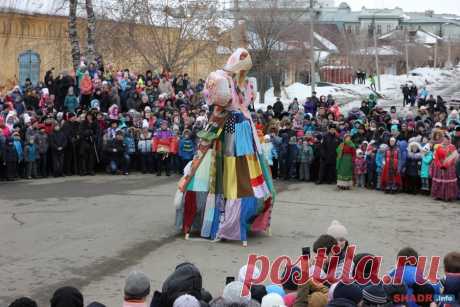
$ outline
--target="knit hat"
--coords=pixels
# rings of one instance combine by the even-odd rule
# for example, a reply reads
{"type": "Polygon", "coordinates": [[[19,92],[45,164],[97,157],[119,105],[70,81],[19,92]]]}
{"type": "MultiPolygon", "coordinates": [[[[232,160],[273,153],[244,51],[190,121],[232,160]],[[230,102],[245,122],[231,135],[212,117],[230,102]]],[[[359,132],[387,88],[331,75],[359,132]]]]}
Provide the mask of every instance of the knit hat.
{"type": "Polygon", "coordinates": [[[358,304],[361,300],[363,296],[361,289],[358,285],[357,283],[345,284],[343,282],[339,282],[335,288],[333,294],[333,298],[335,299],[342,298],[350,300],[358,304]]]}
{"type": "Polygon", "coordinates": [[[275,293],[270,293],[268,294],[262,298],[261,307],[286,307],[283,299],[279,294],[275,293]]]}
{"type": "Polygon", "coordinates": [[[272,284],[267,286],[266,287],[267,294],[274,293],[278,294],[282,297],[286,294],[284,290],[281,286],[272,284]]]}
{"type": "Polygon", "coordinates": [[[17,299],[8,306],[10,307],[37,307],[37,303],[31,299],[26,297],[22,297],[22,298],[17,299]]]}
{"type": "Polygon", "coordinates": [[[241,297],[242,291],[245,286],[242,282],[238,281],[234,281],[226,285],[226,286],[223,291],[223,295],[222,296],[226,303],[231,304],[246,304],[251,300],[251,296],[250,295],[246,296],[242,296],[241,297]]]}
{"type": "Polygon", "coordinates": [[[88,305],[86,306],[89,307],[107,307],[103,304],[98,302],[93,302],[88,305]]]}
{"type": "MultiPolygon", "coordinates": [[[[246,272],[248,267],[249,266],[245,265],[239,270],[238,278],[238,282],[239,281],[243,283],[245,282],[246,274],[246,272]]],[[[258,278],[260,274],[260,270],[255,266],[254,267],[252,277],[253,278],[258,278]]]]}
{"type": "Polygon", "coordinates": [[[364,288],[362,292],[363,298],[363,300],[371,304],[378,304],[376,305],[386,304],[388,301],[387,295],[384,289],[383,285],[379,284],[380,285],[370,285],[364,288]]]}
{"type": "Polygon", "coordinates": [[[53,296],[50,301],[50,307],[83,307],[83,297],[80,291],[73,287],[63,287],[58,289],[54,292],[53,296]]]}
{"type": "Polygon", "coordinates": [[[132,271],[128,276],[125,283],[124,292],[125,296],[134,299],[141,299],[149,295],[150,291],[150,279],[144,273],[136,271],[132,271]]]}
{"type": "Polygon", "coordinates": [[[200,307],[200,303],[194,296],[187,294],[186,294],[179,296],[174,302],[173,307],[200,307]]]}
{"type": "Polygon", "coordinates": [[[330,225],[327,231],[327,234],[332,236],[337,239],[340,238],[345,238],[349,235],[348,234],[347,230],[344,225],[342,225],[339,221],[335,220],[333,220],[330,225]]]}

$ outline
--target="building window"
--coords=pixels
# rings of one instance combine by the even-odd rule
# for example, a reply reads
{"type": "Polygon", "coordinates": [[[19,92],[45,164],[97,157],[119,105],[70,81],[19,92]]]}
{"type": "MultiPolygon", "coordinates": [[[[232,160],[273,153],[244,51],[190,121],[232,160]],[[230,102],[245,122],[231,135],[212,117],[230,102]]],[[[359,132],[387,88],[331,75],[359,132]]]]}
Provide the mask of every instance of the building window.
{"type": "Polygon", "coordinates": [[[360,25],[356,25],[355,28],[355,33],[358,34],[360,33],[360,25]]]}
{"type": "Polygon", "coordinates": [[[40,58],[39,54],[31,50],[27,50],[19,55],[18,62],[19,60],[19,81],[20,85],[24,85],[27,78],[31,80],[32,84],[36,85],[38,83],[40,76],[40,58]]]}
{"type": "Polygon", "coordinates": [[[349,33],[353,32],[352,31],[351,25],[348,25],[347,28],[347,32],[349,33]]]}
{"type": "Polygon", "coordinates": [[[382,32],[382,27],[379,23],[379,25],[377,25],[377,34],[381,34],[382,32]]]}
{"type": "Polygon", "coordinates": [[[391,32],[392,30],[392,26],[393,25],[389,24],[387,26],[387,32],[391,32]]]}

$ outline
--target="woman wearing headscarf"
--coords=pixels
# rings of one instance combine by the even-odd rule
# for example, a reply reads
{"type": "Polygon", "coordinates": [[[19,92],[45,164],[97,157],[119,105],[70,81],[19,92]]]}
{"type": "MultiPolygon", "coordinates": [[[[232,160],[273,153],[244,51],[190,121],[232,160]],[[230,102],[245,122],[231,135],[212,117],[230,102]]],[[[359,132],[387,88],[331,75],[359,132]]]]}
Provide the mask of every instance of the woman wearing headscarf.
{"type": "Polygon", "coordinates": [[[207,103],[213,105],[213,113],[205,130],[198,133],[200,140],[197,153],[179,184],[180,197],[176,197],[177,213],[183,216],[182,229],[187,239],[192,228],[199,230],[202,237],[214,239],[240,240],[247,246],[247,234],[249,230],[258,231],[268,231],[274,195],[275,193],[269,167],[261,147],[255,126],[248,110],[248,106],[254,98],[255,90],[251,84],[246,81],[246,74],[253,65],[248,50],[239,47],[230,57],[223,69],[210,74],[206,84],[207,103]]]}
{"type": "Polygon", "coordinates": [[[341,143],[337,149],[337,160],[336,164],[337,174],[337,187],[340,189],[346,190],[351,188],[353,183],[353,164],[355,157],[356,147],[351,140],[351,136],[347,133],[344,137],[344,141],[341,143]]]}
{"type": "Polygon", "coordinates": [[[434,152],[434,161],[432,164],[432,185],[431,194],[433,198],[448,201],[455,200],[457,197],[458,186],[457,188],[456,163],[458,156],[458,152],[454,145],[451,144],[450,136],[446,133],[441,144],[437,145],[434,152]]]}
{"type": "Polygon", "coordinates": [[[395,193],[400,190],[402,183],[400,173],[400,162],[401,158],[400,151],[395,138],[391,136],[388,149],[385,154],[383,162],[383,166],[381,178],[381,189],[388,193],[395,193]]]}

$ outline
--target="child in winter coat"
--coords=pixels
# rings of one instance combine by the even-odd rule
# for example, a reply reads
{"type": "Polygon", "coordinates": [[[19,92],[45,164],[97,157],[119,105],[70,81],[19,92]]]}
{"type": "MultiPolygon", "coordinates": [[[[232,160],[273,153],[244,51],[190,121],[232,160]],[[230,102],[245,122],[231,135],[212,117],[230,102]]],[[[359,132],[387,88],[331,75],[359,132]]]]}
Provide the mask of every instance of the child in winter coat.
{"type": "Polygon", "coordinates": [[[314,157],[313,147],[309,144],[307,140],[303,140],[302,144],[300,146],[298,155],[299,169],[299,180],[302,181],[310,181],[310,166],[313,161],[314,157]]]}
{"type": "Polygon", "coordinates": [[[24,159],[26,163],[26,178],[29,179],[36,178],[37,176],[37,162],[39,154],[38,151],[37,147],[34,141],[34,138],[30,138],[28,143],[24,147],[24,159]]]}
{"type": "Polygon", "coordinates": [[[417,194],[420,184],[419,180],[420,176],[419,175],[421,164],[422,157],[420,145],[416,142],[411,142],[408,147],[407,151],[406,168],[406,191],[411,194],[417,194]]]}
{"type": "Polygon", "coordinates": [[[132,131],[128,130],[126,134],[125,132],[123,143],[124,141],[125,149],[124,157],[125,161],[125,167],[124,175],[128,175],[128,171],[130,166],[130,164],[134,157],[136,153],[136,147],[135,142],[132,131]]]}
{"type": "Polygon", "coordinates": [[[148,129],[148,125],[144,125],[141,134],[140,134],[137,147],[140,155],[141,169],[142,173],[145,174],[148,172],[153,173],[153,164],[152,141],[152,133],[148,129]]]}
{"type": "MultiPolygon", "coordinates": [[[[421,190],[423,194],[427,194],[428,195],[430,191],[430,184],[429,180],[430,176],[430,170],[431,164],[433,160],[433,153],[431,150],[430,144],[428,142],[422,149],[421,174],[420,172],[421,180],[421,190]]],[[[458,172],[457,175],[458,177],[458,172]]]]}
{"type": "Polygon", "coordinates": [[[182,175],[185,167],[193,158],[195,154],[196,148],[195,149],[195,144],[191,138],[191,132],[189,129],[185,129],[179,142],[179,148],[178,155],[180,159],[180,168],[179,170],[182,175]]]}
{"type": "Polygon", "coordinates": [[[14,140],[11,138],[7,138],[3,148],[3,154],[2,152],[3,161],[5,168],[5,170],[6,180],[11,181],[9,180],[14,180],[17,178],[18,172],[19,155],[17,150],[15,146],[14,140]]]}
{"type": "Polygon", "coordinates": [[[356,154],[356,156],[354,164],[354,171],[356,183],[357,188],[358,187],[365,187],[365,182],[367,171],[367,162],[361,149],[357,149],[356,154]]]}
{"type": "Polygon", "coordinates": [[[78,108],[79,104],[78,100],[74,93],[74,89],[71,85],[68,90],[68,93],[65,98],[64,102],[64,106],[67,111],[67,112],[74,113],[76,112],[74,111],[78,108]]]}
{"type": "Polygon", "coordinates": [[[297,169],[296,171],[297,164],[298,152],[299,150],[297,142],[297,138],[295,136],[291,136],[289,140],[288,148],[287,163],[287,173],[288,177],[287,179],[295,178],[296,177],[297,169]]]}
{"type": "Polygon", "coordinates": [[[367,165],[367,172],[366,181],[367,179],[366,187],[369,189],[374,189],[376,186],[377,179],[376,174],[376,149],[374,144],[373,141],[367,145],[366,150],[365,158],[367,165]]]}
{"type": "Polygon", "coordinates": [[[388,150],[388,145],[384,144],[381,144],[377,152],[375,160],[376,167],[377,181],[376,189],[379,190],[381,189],[381,179],[385,158],[386,153],[388,150]]]}
{"type": "Polygon", "coordinates": [[[270,135],[265,135],[264,138],[264,143],[261,144],[263,153],[267,161],[270,167],[273,174],[273,166],[274,164],[273,160],[276,159],[277,159],[277,152],[275,148],[272,143],[270,135]]]}

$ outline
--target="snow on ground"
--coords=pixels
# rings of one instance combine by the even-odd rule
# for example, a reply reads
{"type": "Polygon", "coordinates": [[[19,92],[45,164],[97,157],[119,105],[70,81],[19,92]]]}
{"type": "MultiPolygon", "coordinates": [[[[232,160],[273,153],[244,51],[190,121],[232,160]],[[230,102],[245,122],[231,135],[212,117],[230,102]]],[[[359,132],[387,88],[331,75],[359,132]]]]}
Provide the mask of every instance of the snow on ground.
{"type": "MultiPolygon", "coordinates": [[[[394,105],[402,105],[401,88],[405,83],[414,84],[420,88],[425,86],[429,92],[436,94],[437,89],[452,83],[453,79],[458,78],[460,67],[456,69],[447,69],[425,67],[413,69],[408,75],[380,75],[381,89],[379,93],[384,97],[378,101],[382,106],[387,107],[394,105]]],[[[328,84],[330,85],[316,87],[317,97],[324,96],[331,94],[342,107],[342,111],[346,113],[354,107],[360,107],[361,101],[373,93],[368,85],[348,84],[328,84]]],[[[299,83],[295,83],[287,87],[283,88],[280,98],[286,109],[295,97],[301,105],[311,94],[311,86],[299,83]]],[[[259,104],[259,96],[257,96],[255,106],[256,110],[260,109],[265,110],[268,105],[273,105],[277,97],[274,96],[274,89],[270,88],[265,94],[265,104],[259,104]]]]}

